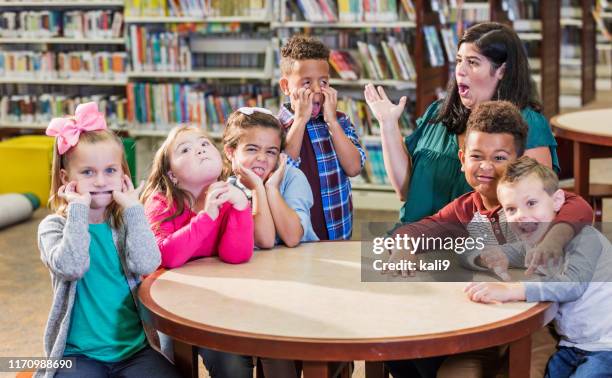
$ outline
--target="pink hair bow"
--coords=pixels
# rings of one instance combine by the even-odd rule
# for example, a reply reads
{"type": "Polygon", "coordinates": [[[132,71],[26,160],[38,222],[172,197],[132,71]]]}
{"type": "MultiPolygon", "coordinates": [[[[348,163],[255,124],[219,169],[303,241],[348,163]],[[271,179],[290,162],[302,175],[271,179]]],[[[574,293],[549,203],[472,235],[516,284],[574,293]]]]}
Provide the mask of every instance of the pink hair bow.
{"type": "Polygon", "coordinates": [[[106,122],[103,113],[99,112],[96,102],[89,102],[77,106],[74,117],[55,118],[51,120],[46,130],[46,135],[56,137],[57,141],[58,151],[60,155],[64,154],[66,151],[77,144],[81,133],[87,131],[103,130],[107,128],[106,122]]]}

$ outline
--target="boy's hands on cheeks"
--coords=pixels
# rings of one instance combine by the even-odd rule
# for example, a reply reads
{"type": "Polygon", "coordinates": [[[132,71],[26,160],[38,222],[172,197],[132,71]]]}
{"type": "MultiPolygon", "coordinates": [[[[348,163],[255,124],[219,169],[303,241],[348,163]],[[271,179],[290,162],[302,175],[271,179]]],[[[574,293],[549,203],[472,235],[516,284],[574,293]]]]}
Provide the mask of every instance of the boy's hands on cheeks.
{"type": "Polygon", "coordinates": [[[520,283],[510,283],[488,282],[471,282],[463,289],[471,301],[492,304],[500,304],[505,302],[525,300],[525,287],[520,283]]]}
{"type": "Polygon", "coordinates": [[[133,183],[127,175],[123,175],[122,180],[122,187],[121,191],[114,190],[112,193],[113,198],[122,208],[126,209],[140,203],[138,198],[144,186],[144,181],[136,188],[134,188],[133,183]]]}
{"type": "Polygon", "coordinates": [[[209,186],[206,196],[205,203],[203,211],[213,220],[217,218],[219,214],[219,207],[228,200],[229,195],[228,194],[231,184],[224,182],[215,182],[209,186]]]}
{"type": "Polygon", "coordinates": [[[324,97],[323,108],[323,114],[325,122],[329,125],[333,125],[337,124],[337,117],[336,113],[337,107],[337,91],[330,87],[321,87],[324,97]]]}
{"type": "Polygon", "coordinates": [[[290,91],[290,99],[291,103],[294,113],[295,120],[306,123],[312,117],[314,91],[313,93],[310,89],[304,88],[295,88],[290,91]]]}
{"type": "Polygon", "coordinates": [[[279,160],[278,166],[274,172],[270,176],[266,181],[265,184],[266,189],[272,188],[279,189],[284,176],[285,171],[287,162],[287,155],[281,152],[279,160]]]}
{"type": "Polygon", "coordinates": [[[69,203],[78,203],[83,204],[89,207],[91,203],[91,196],[89,192],[81,193],[78,190],[78,186],[76,181],[72,181],[67,184],[61,186],[58,191],[57,195],[65,200],[69,203]]]}

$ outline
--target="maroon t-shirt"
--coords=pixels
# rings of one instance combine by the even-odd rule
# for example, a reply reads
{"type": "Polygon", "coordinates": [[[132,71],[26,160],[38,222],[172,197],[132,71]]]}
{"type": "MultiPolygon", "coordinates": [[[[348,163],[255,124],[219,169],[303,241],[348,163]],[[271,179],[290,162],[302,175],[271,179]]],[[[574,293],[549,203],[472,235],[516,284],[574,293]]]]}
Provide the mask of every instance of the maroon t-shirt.
{"type": "Polygon", "coordinates": [[[300,168],[305,175],[310,185],[312,192],[314,201],[310,211],[311,223],[316,234],[320,240],[329,240],[323,209],[322,202],[318,168],[315,153],[307,130],[305,128],[300,153],[300,157],[301,161],[300,168]]]}

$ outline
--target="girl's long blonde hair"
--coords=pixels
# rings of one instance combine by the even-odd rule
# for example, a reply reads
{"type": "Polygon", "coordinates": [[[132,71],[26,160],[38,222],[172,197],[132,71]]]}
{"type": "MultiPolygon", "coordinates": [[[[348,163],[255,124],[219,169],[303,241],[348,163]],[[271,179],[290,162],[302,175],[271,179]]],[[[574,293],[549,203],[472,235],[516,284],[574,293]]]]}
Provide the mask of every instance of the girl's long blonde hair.
{"type": "Polygon", "coordinates": [[[167,201],[167,207],[165,211],[170,210],[174,204],[177,207],[174,213],[153,225],[156,227],[161,223],[171,220],[181,215],[185,210],[186,203],[190,206],[194,206],[196,199],[188,192],[179,188],[178,186],[174,184],[168,174],[171,169],[170,158],[171,147],[179,135],[185,132],[196,132],[207,138],[209,138],[204,130],[195,126],[176,126],[171,130],[163,143],[156,153],[153,161],[151,171],[145,185],[145,187],[140,197],[140,201],[145,204],[157,193],[163,194],[167,201]]]}
{"type": "MultiPolygon", "coordinates": [[[[228,119],[225,127],[222,141],[225,148],[236,149],[242,137],[246,131],[258,127],[273,129],[278,132],[281,142],[280,151],[285,150],[286,137],[285,130],[278,119],[272,115],[255,111],[249,115],[235,110],[228,119]]],[[[224,176],[228,177],[232,175],[232,164],[227,155],[223,153],[223,159],[224,163],[223,172],[224,176]]]]}
{"type": "MultiPolygon", "coordinates": [[[[49,207],[57,214],[66,217],[66,211],[68,204],[65,200],[57,195],[59,188],[63,185],[61,179],[61,169],[67,170],[73,153],[75,148],[83,143],[88,144],[93,144],[106,141],[113,141],[120,147],[121,153],[121,165],[123,172],[131,178],[129,167],[126,158],[122,141],[113,131],[106,129],[102,130],[81,132],[77,145],[71,148],[62,155],[59,154],[57,144],[57,138],[54,144],[52,165],[51,178],[51,185],[49,203],[49,207]]],[[[105,209],[105,218],[110,220],[113,228],[119,228],[122,224],[123,209],[114,201],[105,209]]]]}

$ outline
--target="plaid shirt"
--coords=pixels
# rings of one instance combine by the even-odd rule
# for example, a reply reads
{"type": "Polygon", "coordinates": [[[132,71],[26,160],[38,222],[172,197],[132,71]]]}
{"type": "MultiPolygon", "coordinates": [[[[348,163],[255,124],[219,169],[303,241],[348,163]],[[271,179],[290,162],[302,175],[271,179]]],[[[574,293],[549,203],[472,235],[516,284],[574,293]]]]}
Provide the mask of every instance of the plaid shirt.
{"type": "MultiPolygon", "coordinates": [[[[350,180],[340,165],[328,128],[322,114],[312,119],[306,124],[306,129],[310,138],[316,158],[320,182],[322,206],[327,228],[329,240],[350,239],[352,231],[352,200],[350,180]]],[[[359,150],[361,167],[363,168],[366,157],[365,152],[360,143],[354,128],[349,118],[341,112],[337,112],[338,121],[346,135],[359,150]]],[[[285,128],[289,128],[293,121],[294,115],[290,108],[290,104],[285,104],[280,110],[278,117],[285,128]]],[[[299,168],[300,160],[296,161],[289,159],[291,164],[299,168]]]]}

